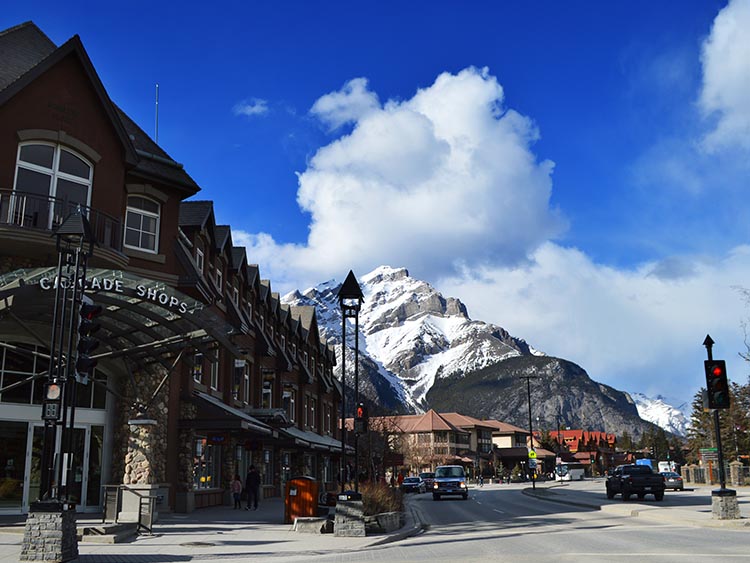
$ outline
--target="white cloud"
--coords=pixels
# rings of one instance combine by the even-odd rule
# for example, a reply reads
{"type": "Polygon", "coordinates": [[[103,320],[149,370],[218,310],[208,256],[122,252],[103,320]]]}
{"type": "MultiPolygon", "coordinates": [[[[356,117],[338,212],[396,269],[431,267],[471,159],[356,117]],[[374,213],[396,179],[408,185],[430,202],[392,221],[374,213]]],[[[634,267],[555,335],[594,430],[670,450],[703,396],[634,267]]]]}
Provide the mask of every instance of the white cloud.
{"type": "Polygon", "coordinates": [[[503,91],[496,79],[483,70],[468,68],[456,74],[442,73],[433,85],[418,91],[412,99],[376,105],[377,95],[366,90],[364,78],[349,82],[342,91],[325,95],[313,106],[315,114],[332,124],[354,119],[352,131],[318,150],[299,177],[298,203],[312,217],[307,244],[278,245],[267,235],[249,237],[249,255],[269,257],[271,279],[300,279],[312,282],[338,276],[351,268],[363,272],[384,263],[404,264],[427,278],[454,272],[457,265],[506,264],[521,262],[541,243],[559,234],[565,226],[559,214],[549,208],[553,163],[537,160],[530,147],[539,134],[529,119],[503,107],[503,91]]]}
{"type": "Polygon", "coordinates": [[[356,122],[367,114],[378,109],[380,105],[376,94],[368,90],[368,81],[364,78],[356,78],[347,82],[341,90],[324,95],[315,102],[310,111],[333,130],[347,123],[356,122]]]}
{"type": "Polygon", "coordinates": [[[673,257],[658,263],[645,263],[631,270],[616,269],[594,263],[581,251],[548,243],[539,247],[529,264],[513,268],[485,268],[442,280],[435,285],[446,294],[461,296],[473,318],[495,322],[544,352],[571,360],[585,368],[593,379],[623,389],[665,394],[689,400],[704,382],[702,362],[706,352],[701,343],[708,332],[717,343],[714,350],[715,357],[727,359],[731,378],[739,382],[747,381],[747,369],[736,353],[744,350],[740,323],[748,314],[741,295],[734,287],[746,285],[750,275],[750,246],[739,246],[720,260],[695,257],[673,257]]]}
{"type": "Polygon", "coordinates": [[[703,44],[702,60],[703,66],[703,87],[700,98],[700,104],[705,113],[715,115],[718,121],[714,129],[705,136],[703,146],[709,151],[728,146],[736,145],[750,150],[750,57],[750,0],[731,0],[727,6],[717,15],[710,35],[703,44]]]}
{"type": "Polygon", "coordinates": [[[255,116],[267,113],[268,109],[267,101],[262,99],[253,98],[253,99],[240,102],[233,107],[233,111],[234,115],[255,116]]]}

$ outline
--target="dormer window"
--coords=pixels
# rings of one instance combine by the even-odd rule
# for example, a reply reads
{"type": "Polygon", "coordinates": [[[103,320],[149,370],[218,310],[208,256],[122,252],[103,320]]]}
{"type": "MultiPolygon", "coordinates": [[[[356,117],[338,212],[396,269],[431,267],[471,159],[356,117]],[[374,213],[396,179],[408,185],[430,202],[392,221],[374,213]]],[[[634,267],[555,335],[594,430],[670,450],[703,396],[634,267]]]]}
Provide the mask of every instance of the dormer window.
{"type": "Polygon", "coordinates": [[[158,243],[160,215],[160,204],[150,199],[140,196],[129,196],[127,202],[124,246],[152,253],[158,252],[158,243]]]}
{"type": "Polygon", "coordinates": [[[202,274],[204,273],[204,268],[205,262],[204,257],[204,253],[201,249],[196,246],[195,253],[195,260],[198,271],[202,274]]]}
{"type": "Polygon", "coordinates": [[[233,285],[232,292],[232,299],[235,305],[239,306],[239,291],[237,287],[233,285]]]}
{"type": "Polygon", "coordinates": [[[10,216],[15,223],[22,226],[49,229],[59,224],[80,205],[85,211],[90,204],[93,170],[92,165],[81,156],[66,148],[54,144],[34,142],[19,145],[17,161],[12,212],[10,216]]]}
{"type": "Polygon", "coordinates": [[[215,272],[215,282],[220,292],[224,291],[223,290],[223,274],[220,262],[216,267],[215,272]]]}

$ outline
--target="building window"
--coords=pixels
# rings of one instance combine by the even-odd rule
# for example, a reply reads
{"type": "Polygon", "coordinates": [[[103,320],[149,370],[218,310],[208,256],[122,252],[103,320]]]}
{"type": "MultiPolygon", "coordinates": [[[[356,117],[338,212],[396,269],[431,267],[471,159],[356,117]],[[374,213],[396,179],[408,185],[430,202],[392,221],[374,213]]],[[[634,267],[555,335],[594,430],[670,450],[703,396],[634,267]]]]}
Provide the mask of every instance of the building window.
{"type": "Polygon", "coordinates": [[[211,362],[210,367],[210,387],[215,390],[218,390],[219,386],[219,364],[218,359],[211,362]]]}
{"type": "Polygon", "coordinates": [[[11,217],[14,223],[22,226],[49,229],[59,224],[73,211],[79,206],[88,208],[90,203],[93,169],[91,164],[73,151],[58,145],[34,142],[19,145],[11,217]]]}
{"type": "Polygon", "coordinates": [[[282,334],[280,338],[281,338],[281,349],[285,351],[286,351],[286,339],[285,335],[282,334]]]}
{"type": "Polygon", "coordinates": [[[268,409],[272,407],[272,381],[264,381],[262,391],[262,408],[268,409]]]}
{"type": "Polygon", "coordinates": [[[203,354],[199,352],[194,354],[193,359],[192,375],[195,382],[202,383],[203,367],[203,354]]]}
{"type": "Polygon", "coordinates": [[[239,307],[239,291],[235,284],[232,289],[232,299],[235,305],[239,307]]]}
{"type": "Polygon", "coordinates": [[[315,398],[311,398],[310,403],[310,414],[311,422],[310,426],[314,429],[317,428],[317,422],[316,413],[317,401],[315,398]]]}
{"type": "Polygon", "coordinates": [[[303,363],[305,367],[308,367],[308,354],[305,350],[303,353],[303,363]]]}
{"type": "Polygon", "coordinates": [[[204,263],[205,263],[203,251],[200,248],[196,247],[195,252],[195,258],[196,266],[199,272],[203,275],[204,271],[204,263]]]}
{"type": "Polygon", "coordinates": [[[289,387],[284,390],[283,395],[283,407],[285,411],[290,422],[296,422],[296,399],[297,393],[296,389],[289,387]]]}
{"type": "Polygon", "coordinates": [[[243,392],[244,390],[243,401],[246,404],[250,404],[250,373],[249,366],[246,362],[244,369],[244,376],[243,374],[244,381],[244,385],[243,392]]]}
{"type": "Polygon", "coordinates": [[[140,196],[129,196],[127,202],[125,233],[125,239],[124,243],[126,247],[133,248],[154,253],[158,252],[159,221],[160,204],[150,199],[140,196]]]}
{"type": "Polygon", "coordinates": [[[331,432],[331,413],[332,409],[330,405],[326,404],[324,407],[324,430],[327,434],[331,432]]]}
{"type": "Polygon", "coordinates": [[[224,291],[223,290],[223,273],[221,263],[219,263],[216,268],[215,271],[215,281],[216,285],[220,292],[224,291]]]}
{"type": "Polygon", "coordinates": [[[305,394],[303,406],[304,414],[304,423],[305,427],[310,425],[309,410],[309,397],[305,394]]]}

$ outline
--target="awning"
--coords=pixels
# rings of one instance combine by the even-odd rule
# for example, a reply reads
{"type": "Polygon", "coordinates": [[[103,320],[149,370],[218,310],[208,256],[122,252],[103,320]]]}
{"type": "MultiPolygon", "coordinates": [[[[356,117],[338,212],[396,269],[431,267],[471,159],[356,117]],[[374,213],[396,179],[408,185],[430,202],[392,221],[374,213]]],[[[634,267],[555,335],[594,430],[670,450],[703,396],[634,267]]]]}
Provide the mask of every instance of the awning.
{"type": "MultiPolygon", "coordinates": [[[[285,434],[294,440],[296,444],[302,446],[321,451],[329,451],[333,453],[341,453],[342,444],[340,440],[337,440],[329,436],[321,435],[309,431],[305,431],[295,427],[289,427],[287,428],[279,429],[280,433],[285,434]]],[[[347,445],[347,453],[353,453],[354,449],[347,445]]]]}
{"type": "MultiPolygon", "coordinates": [[[[90,269],[87,273],[87,288],[84,294],[105,308],[97,320],[102,329],[95,335],[102,344],[93,356],[101,361],[125,356],[139,366],[157,362],[169,368],[171,359],[187,346],[195,347],[207,357],[213,357],[212,348],[218,344],[237,357],[242,355],[230,339],[234,328],[199,301],[177,291],[162,281],[143,278],[128,272],[116,270],[90,269]]],[[[54,307],[56,267],[19,270],[0,276],[0,331],[7,333],[18,333],[33,337],[40,344],[48,347],[54,307]]]]}
{"type": "Polygon", "coordinates": [[[217,398],[200,391],[194,391],[194,397],[202,403],[196,419],[181,419],[180,424],[185,427],[207,430],[245,430],[259,434],[272,436],[276,433],[272,428],[251,416],[238,409],[226,404],[217,398]]]}

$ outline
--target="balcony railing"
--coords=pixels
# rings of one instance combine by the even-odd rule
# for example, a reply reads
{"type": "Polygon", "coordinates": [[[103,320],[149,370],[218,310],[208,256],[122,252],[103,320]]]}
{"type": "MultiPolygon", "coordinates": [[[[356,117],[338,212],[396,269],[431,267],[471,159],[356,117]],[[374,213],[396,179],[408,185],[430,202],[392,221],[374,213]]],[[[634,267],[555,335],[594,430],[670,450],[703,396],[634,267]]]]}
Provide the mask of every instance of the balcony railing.
{"type": "MultiPolygon", "coordinates": [[[[25,229],[52,232],[74,211],[79,207],[78,203],[48,196],[16,191],[0,190],[0,225],[10,225],[25,229]]],[[[80,206],[90,223],[95,242],[100,246],[121,252],[122,248],[123,227],[121,221],[105,213],[90,208],[86,206],[80,206]]]]}

